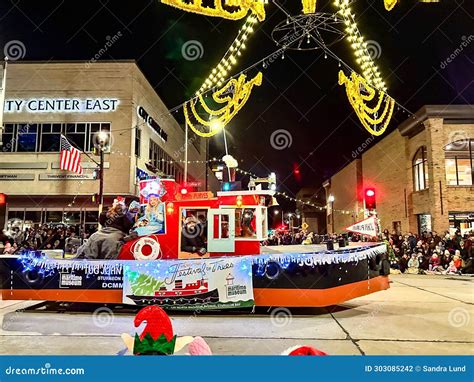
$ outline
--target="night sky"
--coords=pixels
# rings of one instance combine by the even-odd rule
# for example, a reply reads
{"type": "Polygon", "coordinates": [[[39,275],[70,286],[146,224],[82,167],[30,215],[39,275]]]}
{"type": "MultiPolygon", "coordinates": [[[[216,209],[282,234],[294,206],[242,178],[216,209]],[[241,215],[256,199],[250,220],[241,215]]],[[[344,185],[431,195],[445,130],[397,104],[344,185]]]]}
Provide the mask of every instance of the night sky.
{"type": "MultiPolygon", "coordinates": [[[[20,40],[27,49],[23,60],[90,60],[109,38],[121,31],[122,36],[102,58],[108,60],[135,59],[166,105],[171,108],[182,103],[196,91],[230,45],[243,21],[232,21],[195,15],[169,7],[154,0],[114,1],[54,1],[50,0],[12,1],[1,0],[0,5],[0,48],[13,40],[20,40]],[[203,48],[202,57],[192,61],[184,59],[181,51],[183,44],[191,40],[198,40],[203,48]]],[[[253,96],[227,128],[231,155],[243,161],[241,167],[262,176],[274,170],[277,174],[281,190],[294,195],[302,186],[316,186],[354,158],[352,152],[371,136],[361,126],[347,101],[344,88],[337,85],[338,62],[330,58],[325,59],[320,51],[287,51],[284,60],[278,59],[263,71],[264,83],[253,91],[253,96]],[[275,150],[270,143],[270,136],[276,129],[286,129],[291,135],[292,145],[284,150],[275,150]],[[293,172],[299,167],[299,175],[293,172]]],[[[363,36],[378,47],[380,56],[376,61],[388,86],[390,95],[412,112],[427,104],[465,104],[474,102],[474,35],[474,0],[444,0],[439,4],[420,4],[414,0],[404,0],[391,12],[384,11],[383,0],[357,0],[353,7],[363,36]],[[448,65],[442,64],[464,41],[471,41],[448,65]]],[[[239,72],[277,49],[270,35],[272,29],[287,17],[272,4],[268,4],[266,21],[258,24],[235,70],[239,72]]],[[[330,48],[356,70],[356,62],[346,40],[330,48]]],[[[223,156],[222,134],[211,140],[211,154],[223,156]]],[[[279,0],[281,4],[295,15],[301,7],[299,1],[279,0]]],[[[318,11],[335,12],[331,1],[318,0],[318,11]]],[[[408,116],[399,110],[394,115],[389,132],[408,116]]],[[[256,75],[256,69],[247,74],[256,75]]]]}

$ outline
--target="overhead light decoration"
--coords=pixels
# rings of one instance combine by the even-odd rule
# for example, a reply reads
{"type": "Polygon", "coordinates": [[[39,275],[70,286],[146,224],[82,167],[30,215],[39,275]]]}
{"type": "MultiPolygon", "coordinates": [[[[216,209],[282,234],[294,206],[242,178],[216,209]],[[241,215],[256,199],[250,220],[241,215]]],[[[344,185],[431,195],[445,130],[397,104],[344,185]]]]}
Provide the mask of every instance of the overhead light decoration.
{"type": "Polygon", "coordinates": [[[335,0],[335,5],[339,8],[338,12],[344,20],[346,26],[345,30],[348,35],[347,39],[351,44],[351,46],[356,56],[356,61],[360,67],[364,77],[368,82],[378,90],[386,91],[387,89],[377,66],[374,62],[367,48],[367,44],[358,29],[354,14],[351,11],[349,6],[350,0],[335,0]]]}
{"type": "Polygon", "coordinates": [[[306,14],[310,14],[315,13],[317,0],[302,0],[303,8],[303,13],[306,14]]]}
{"type": "Polygon", "coordinates": [[[260,71],[255,77],[246,82],[246,75],[242,74],[236,79],[232,79],[225,84],[222,88],[213,93],[212,98],[215,103],[225,105],[216,110],[209,107],[201,95],[185,103],[183,107],[184,115],[187,125],[199,136],[207,138],[214,136],[218,133],[225,127],[247,102],[254,86],[260,86],[262,82],[262,74],[260,71]],[[196,109],[196,102],[210,116],[207,120],[201,117],[196,109]],[[196,127],[196,122],[200,125],[208,128],[208,131],[202,131],[196,127]],[[192,114],[193,120],[191,119],[192,114]]]}
{"type": "Polygon", "coordinates": [[[391,119],[394,109],[395,101],[383,91],[375,89],[369,85],[366,80],[353,71],[350,78],[346,77],[342,69],[339,73],[339,85],[345,85],[347,96],[350,103],[362,124],[372,135],[377,136],[382,135],[385,131],[391,119]]]}
{"type": "Polygon", "coordinates": [[[398,2],[398,0],[384,0],[384,4],[385,8],[387,11],[391,11],[396,5],[398,2]]]}
{"type": "Polygon", "coordinates": [[[213,0],[213,7],[207,7],[202,5],[203,0],[161,0],[162,3],[178,8],[185,11],[207,16],[219,17],[231,20],[238,20],[244,18],[250,11],[261,21],[265,20],[266,15],[264,6],[267,2],[267,0],[213,0]],[[233,9],[224,9],[224,6],[233,9]]]}
{"type": "Polygon", "coordinates": [[[222,84],[225,80],[233,67],[237,64],[238,57],[242,56],[242,51],[246,49],[246,43],[249,38],[254,32],[254,26],[258,21],[256,16],[252,14],[248,16],[243,26],[240,28],[237,36],[216,67],[213,69],[200,88],[196,93],[197,96],[208,90],[216,86],[222,86],[222,84]]]}

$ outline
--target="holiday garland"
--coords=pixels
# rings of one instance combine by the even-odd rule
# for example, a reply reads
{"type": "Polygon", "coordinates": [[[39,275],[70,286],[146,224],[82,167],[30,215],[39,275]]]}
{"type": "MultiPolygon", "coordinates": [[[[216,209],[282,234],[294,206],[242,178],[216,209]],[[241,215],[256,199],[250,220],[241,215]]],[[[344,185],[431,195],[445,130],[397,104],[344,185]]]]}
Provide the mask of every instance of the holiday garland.
{"type": "Polygon", "coordinates": [[[210,117],[206,119],[201,117],[196,109],[195,100],[188,101],[184,104],[183,109],[186,122],[197,135],[208,138],[217,134],[221,128],[225,127],[247,102],[254,86],[260,86],[262,82],[262,73],[260,72],[253,78],[246,82],[246,75],[242,74],[236,79],[232,79],[228,82],[220,89],[213,93],[212,98],[218,104],[225,104],[222,108],[215,110],[207,105],[202,95],[197,97],[197,102],[210,117]],[[195,121],[201,125],[209,128],[208,132],[201,131],[195,125],[195,121]],[[192,114],[193,120],[191,119],[192,114]]]}
{"type": "Polygon", "coordinates": [[[202,0],[193,0],[189,1],[181,0],[160,0],[165,4],[190,12],[202,15],[220,17],[231,20],[238,20],[244,18],[250,11],[255,14],[260,21],[263,21],[266,17],[263,0],[214,0],[214,7],[207,7],[202,5],[202,0]],[[224,6],[234,8],[236,10],[228,10],[224,9],[224,6]]]}
{"type": "Polygon", "coordinates": [[[339,85],[345,85],[347,96],[350,103],[364,127],[373,135],[378,136],[384,133],[391,119],[395,104],[394,100],[383,92],[371,87],[365,79],[353,72],[348,79],[342,70],[339,73],[339,85]],[[377,125],[380,125],[380,129],[376,129],[377,125]],[[380,112],[383,104],[383,110],[380,114],[380,112]]]}

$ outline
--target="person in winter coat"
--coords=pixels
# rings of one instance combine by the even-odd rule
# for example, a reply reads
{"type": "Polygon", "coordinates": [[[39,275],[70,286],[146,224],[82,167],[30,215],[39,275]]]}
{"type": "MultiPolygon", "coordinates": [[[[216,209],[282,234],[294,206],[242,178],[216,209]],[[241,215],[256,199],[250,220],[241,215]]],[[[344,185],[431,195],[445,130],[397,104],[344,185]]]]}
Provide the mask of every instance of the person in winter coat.
{"type": "Polygon", "coordinates": [[[123,238],[127,235],[134,224],[134,217],[127,213],[127,209],[123,203],[114,203],[114,205],[107,210],[102,212],[99,217],[99,222],[102,226],[101,230],[91,235],[88,241],[77,249],[77,258],[94,259],[103,259],[112,260],[117,258],[123,243],[123,238]]]}

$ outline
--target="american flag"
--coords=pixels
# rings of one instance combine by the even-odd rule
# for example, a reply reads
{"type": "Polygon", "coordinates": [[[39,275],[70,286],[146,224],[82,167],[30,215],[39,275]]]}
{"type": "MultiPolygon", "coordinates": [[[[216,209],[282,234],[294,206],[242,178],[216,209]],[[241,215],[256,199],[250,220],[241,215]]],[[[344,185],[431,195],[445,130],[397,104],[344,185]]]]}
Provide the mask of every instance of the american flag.
{"type": "Polygon", "coordinates": [[[73,147],[64,135],[61,135],[60,147],[60,169],[63,170],[71,171],[80,175],[83,175],[84,171],[80,163],[81,158],[80,157],[81,151],[73,147]]]}

